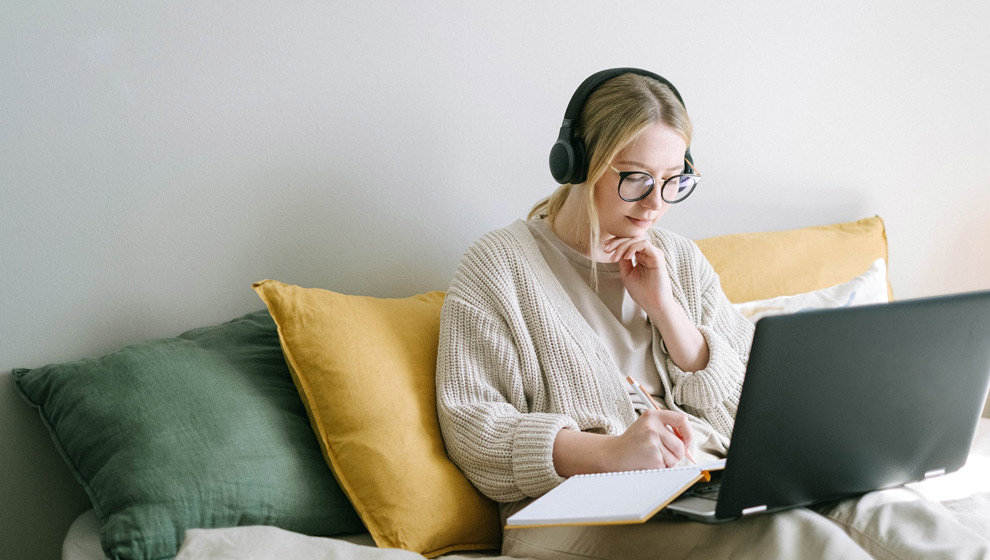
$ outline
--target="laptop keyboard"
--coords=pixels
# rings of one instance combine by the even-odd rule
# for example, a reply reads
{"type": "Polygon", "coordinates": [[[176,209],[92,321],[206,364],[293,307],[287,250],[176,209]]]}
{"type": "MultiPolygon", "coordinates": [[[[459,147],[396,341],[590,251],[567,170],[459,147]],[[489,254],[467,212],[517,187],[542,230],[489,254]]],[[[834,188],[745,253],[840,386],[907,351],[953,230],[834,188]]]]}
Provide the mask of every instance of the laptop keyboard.
{"type": "Polygon", "coordinates": [[[714,482],[709,483],[697,484],[688,495],[699,498],[715,501],[717,501],[720,488],[720,483],[714,482]]]}

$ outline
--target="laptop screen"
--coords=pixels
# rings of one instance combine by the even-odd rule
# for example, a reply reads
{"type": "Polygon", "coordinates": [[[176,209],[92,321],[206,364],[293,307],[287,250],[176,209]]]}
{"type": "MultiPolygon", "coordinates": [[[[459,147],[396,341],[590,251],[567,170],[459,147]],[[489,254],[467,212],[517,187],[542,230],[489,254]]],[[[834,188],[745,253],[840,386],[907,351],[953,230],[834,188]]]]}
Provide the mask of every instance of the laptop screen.
{"type": "Polygon", "coordinates": [[[990,291],[849,308],[815,311],[760,319],[756,329],[715,515],[722,519],[740,516],[745,511],[769,511],[816,503],[897,485],[957,469],[965,462],[990,381],[990,291]]]}

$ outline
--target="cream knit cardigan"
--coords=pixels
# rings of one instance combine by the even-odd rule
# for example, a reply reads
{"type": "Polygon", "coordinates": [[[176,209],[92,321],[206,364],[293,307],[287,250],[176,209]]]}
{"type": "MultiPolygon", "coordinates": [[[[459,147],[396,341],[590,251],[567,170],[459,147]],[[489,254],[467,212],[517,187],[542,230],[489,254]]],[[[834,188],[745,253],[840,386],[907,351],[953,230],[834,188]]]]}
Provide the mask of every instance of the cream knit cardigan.
{"type": "MultiPolygon", "coordinates": [[[[502,503],[541,495],[563,481],[552,465],[552,446],[558,430],[568,428],[613,435],[621,434],[636,418],[622,375],[595,332],[578,311],[546,263],[525,221],[521,220],[481,237],[466,253],[455,274],[442,309],[436,382],[439,420],[449,456],[484,494],[502,503]]],[[[691,373],[680,370],[663,351],[659,333],[654,329],[654,359],[660,363],[667,407],[697,416],[709,422],[728,445],[754,326],[735,310],[722,291],[718,277],[693,241],[667,231],[651,229],[652,241],[664,251],[675,297],[707,340],[711,356],[706,369],[691,373]]]]}

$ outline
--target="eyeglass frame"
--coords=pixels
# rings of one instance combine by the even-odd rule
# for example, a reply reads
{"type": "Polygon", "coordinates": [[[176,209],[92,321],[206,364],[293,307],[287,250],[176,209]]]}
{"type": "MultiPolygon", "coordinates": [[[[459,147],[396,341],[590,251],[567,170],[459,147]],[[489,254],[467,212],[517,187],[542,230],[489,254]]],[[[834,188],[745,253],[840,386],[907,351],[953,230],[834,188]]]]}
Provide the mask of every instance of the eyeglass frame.
{"type": "MultiPolygon", "coordinates": [[[[619,175],[620,178],[617,187],[617,194],[623,201],[630,202],[637,202],[646,198],[651,195],[656,186],[657,180],[651,173],[644,171],[621,171],[609,163],[610,168],[619,175]],[[634,174],[644,174],[648,176],[652,179],[652,185],[644,194],[639,197],[631,199],[627,199],[621,195],[621,184],[627,177],[634,174]]],[[[694,165],[685,157],[685,162],[694,173],[680,173],[667,178],[661,184],[660,192],[662,200],[669,204],[676,204],[682,202],[688,198],[693,192],[701,178],[694,165]],[[682,198],[675,201],[668,201],[663,195],[663,191],[667,183],[675,179],[687,176],[696,178],[696,183],[689,193],[682,198]]]]}

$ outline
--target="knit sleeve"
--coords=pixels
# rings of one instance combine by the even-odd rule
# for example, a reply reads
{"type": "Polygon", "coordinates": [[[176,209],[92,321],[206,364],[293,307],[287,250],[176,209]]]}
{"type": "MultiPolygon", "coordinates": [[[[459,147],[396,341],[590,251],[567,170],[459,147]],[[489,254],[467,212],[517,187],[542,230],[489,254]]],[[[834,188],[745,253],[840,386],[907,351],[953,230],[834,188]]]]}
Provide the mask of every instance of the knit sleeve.
{"type": "Polygon", "coordinates": [[[718,276],[695,244],[687,241],[683,249],[684,255],[679,277],[685,301],[685,308],[707,342],[709,349],[709,361],[704,369],[694,372],[684,372],[667,356],[666,364],[672,381],[674,401],[690,413],[707,419],[718,432],[729,438],[731,434],[754,329],[753,325],[734,308],[722,290],[718,276]]]}
{"type": "Polygon", "coordinates": [[[524,376],[536,376],[532,361],[523,342],[509,327],[509,319],[477,295],[484,289],[475,282],[466,290],[463,279],[456,278],[442,309],[437,369],[437,403],[439,422],[449,456],[481,492],[496,501],[511,502],[541,495],[563,481],[553,466],[552,453],[554,438],[562,428],[579,429],[574,420],[565,415],[529,411],[529,404],[533,397],[524,391],[524,376]]]}

